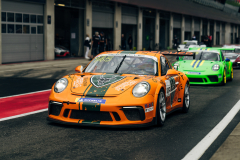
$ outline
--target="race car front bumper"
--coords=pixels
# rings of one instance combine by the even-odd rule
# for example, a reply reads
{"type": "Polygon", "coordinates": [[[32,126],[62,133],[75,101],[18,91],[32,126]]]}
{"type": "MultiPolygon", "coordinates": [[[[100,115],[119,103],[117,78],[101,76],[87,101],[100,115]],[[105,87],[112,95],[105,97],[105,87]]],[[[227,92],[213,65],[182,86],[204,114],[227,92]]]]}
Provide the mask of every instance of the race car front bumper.
{"type": "MultiPolygon", "coordinates": [[[[206,85],[219,84],[222,82],[223,78],[222,74],[215,74],[207,75],[200,73],[202,74],[195,75],[197,74],[192,74],[192,72],[184,72],[189,79],[191,85],[192,84],[206,85]]],[[[195,73],[194,71],[193,73],[195,73]]]]}
{"type": "MultiPolygon", "coordinates": [[[[155,122],[154,118],[155,116],[153,100],[153,96],[148,96],[148,102],[144,103],[140,101],[135,103],[135,105],[132,104],[126,105],[126,103],[123,105],[115,103],[101,104],[101,105],[94,103],[87,103],[83,104],[83,102],[76,102],[62,101],[64,102],[50,100],[48,110],[48,120],[50,120],[59,123],[88,126],[95,126],[114,127],[118,126],[123,128],[131,126],[140,126],[138,127],[151,125],[155,122]]],[[[105,99],[108,101],[108,98],[105,99]]],[[[112,99],[114,98],[109,98],[112,99]]]]}

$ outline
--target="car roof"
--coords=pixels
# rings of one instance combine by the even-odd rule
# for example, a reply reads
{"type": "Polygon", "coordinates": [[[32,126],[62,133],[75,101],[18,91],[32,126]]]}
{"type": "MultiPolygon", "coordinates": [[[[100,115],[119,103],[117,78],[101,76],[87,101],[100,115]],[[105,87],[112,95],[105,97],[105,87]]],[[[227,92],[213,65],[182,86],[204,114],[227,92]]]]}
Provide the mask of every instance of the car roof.
{"type": "Polygon", "coordinates": [[[118,51],[109,51],[103,52],[100,54],[98,55],[105,54],[129,54],[129,55],[133,54],[146,55],[153,56],[157,57],[160,53],[159,51],[124,51],[120,50],[118,51]]]}

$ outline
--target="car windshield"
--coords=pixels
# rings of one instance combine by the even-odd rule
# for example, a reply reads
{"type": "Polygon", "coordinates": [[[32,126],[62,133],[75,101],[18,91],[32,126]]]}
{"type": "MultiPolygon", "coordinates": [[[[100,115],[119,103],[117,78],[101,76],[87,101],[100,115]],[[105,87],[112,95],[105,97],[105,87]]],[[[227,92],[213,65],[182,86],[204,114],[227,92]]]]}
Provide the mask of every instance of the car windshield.
{"type": "Polygon", "coordinates": [[[238,56],[238,54],[234,53],[224,53],[223,55],[227,58],[232,59],[236,59],[238,56]]]}
{"type": "MultiPolygon", "coordinates": [[[[219,61],[220,59],[219,54],[214,52],[206,52],[202,51],[204,52],[193,52],[191,53],[195,53],[195,60],[206,60],[215,61],[219,61]]],[[[193,56],[185,56],[184,55],[183,60],[193,60],[193,56]]]]}
{"type": "Polygon", "coordinates": [[[154,57],[143,55],[134,56],[130,55],[129,55],[128,55],[106,54],[108,55],[102,55],[95,57],[85,70],[85,72],[98,73],[110,73],[129,74],[148,75],[156,75],[157,73],[157,63],[155,57],[154,57]]]}
{"type": "Polygon", "coordinates": [[[196,43],[194,42],[187,42],[186,45],[196,45],[196,43]]]}

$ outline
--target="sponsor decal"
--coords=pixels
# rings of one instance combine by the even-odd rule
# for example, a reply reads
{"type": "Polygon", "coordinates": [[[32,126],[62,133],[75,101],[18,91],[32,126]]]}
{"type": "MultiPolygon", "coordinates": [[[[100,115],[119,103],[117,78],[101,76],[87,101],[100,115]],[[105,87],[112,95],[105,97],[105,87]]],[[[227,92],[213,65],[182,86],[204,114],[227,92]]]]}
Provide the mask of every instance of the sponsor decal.
{"type": "Polygon", "coordinates": [[[83,78],[81,77],[77,77],[73,84],[73,88],[77,88],[82,86],[83,82],[83,78]]]}
{"type": "Polygon", "coordinates": [[[105,104],[106,100],[104,99],[89,98],[76,98],[75,102],[83,102],[94,103],[105,104]]]}
{"type": "Polygon", "coordinates": [[[87,86],[88,77],[84,77],[83,84],[83,86],[87,86]]]}
{"type": "Polygon", "coordinates": [[[115,75],[95,75],[91,77],[91,83],[96,87],[101,87],[109,85],[121,80],[126,77],[115,75]]]}
{"type": "Polygon", "coordinates": [[[149,104],[145,104],[145,113],[149,112],[154,110],[154,107],[153,102],[149,104]]]}
{"type": "Polygon", "coordinates": [[[178,102],[181,102],[181,98],[180,99],[179,97],[178,102]]]}
{"type": "Polygon", "coordinates": [[[202,73],[198,72],[186,72],[186,74],[191,74],[200,75],[202,73]]]}
{"type": "Polygon", "coordinates": [[[100,57],[96,57],[94,61],[94,62],[98,62],[96,61],[100,62],[105,61],[103,62],[108,62],[112,60],[113,56],[98,56],[100,57]]]}
{"type": "Polygon", "coordinates": [[[121,91],[126,89],[126,87],[130,86],[136,83],[137,83],[137,82],[133,80],[129,80],[129,81],[123,83],[116,87],[114,88],[118,91],[121,91]]]}

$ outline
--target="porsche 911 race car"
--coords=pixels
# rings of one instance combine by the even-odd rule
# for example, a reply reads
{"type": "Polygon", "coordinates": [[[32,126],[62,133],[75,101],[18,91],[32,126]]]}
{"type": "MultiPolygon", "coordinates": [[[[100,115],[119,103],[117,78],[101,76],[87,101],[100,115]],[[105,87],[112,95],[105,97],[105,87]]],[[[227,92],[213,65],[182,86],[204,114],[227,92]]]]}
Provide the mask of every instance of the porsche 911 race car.
{"type": "Polygon", "coordinates": [[[178,52],[182,51],[186,52],[190,49],[188,48],[197,47],[206,47],[206,45],[202,44],[204,45],[198,45],[198,41],[196,40],[185,40],[184,43],[179,45],[177,49],[177,51],[180,51],[178,52]]]}
{"type": "MultiPolygon", "coordinates": [[[[188,78],[189,78],[190,84],[218,84],[225,85],[227,81],[227,79],[232,80],[233,80],[233,71],[232,62],[227,58],[225,59],[221,50],[223,48],[190,48],[189,52],[195,53],[195,55],[190,57],[185,56],[179,59],[180,60],[173,65],[175,69],[184,73],[185,73],[188,78]]],[[[233,49],[227,49],[230,50],[235,50],[233,49]]]]}
{"type": "Polygon", "coordinates": [[[228,46],[224,45],[226,46],[222,47],[224,50],[222,50],[223,52],[224,57],[228,58],[233,64],[233,68],[240,68],[240,46],[238,45],[226,45],[228,46]],[[225,50],[225,49],[229,49],[227,48],[234,48],[234,51],[225,50]]]}
{"type": "Polygon", "coordinates": [[[104,52],[95,57],[83,70],[81,65],[75,68],[76,73],[67,75],[60,79],[53,85],[49,99],[48,120],[60,123],[93,126],[118,127],[141,127],[155,124],[162,126],[166,118],[166,114],[179,109],[187,113],[190,105],[189,88],[189,81],[184,73],[174,70],[163,54],[173,54],[165,52],[162,54],[158,52],[132,51],[111,51],[104,52]]]}
{"type": "Polygon", "coordinates": [[[63,57],[70,56],[70,53],[68,49],[63,46],[58,45],[57,47],[56,45],[54,52],[55,50],[55,56],[58,57],[63,57]]]}

